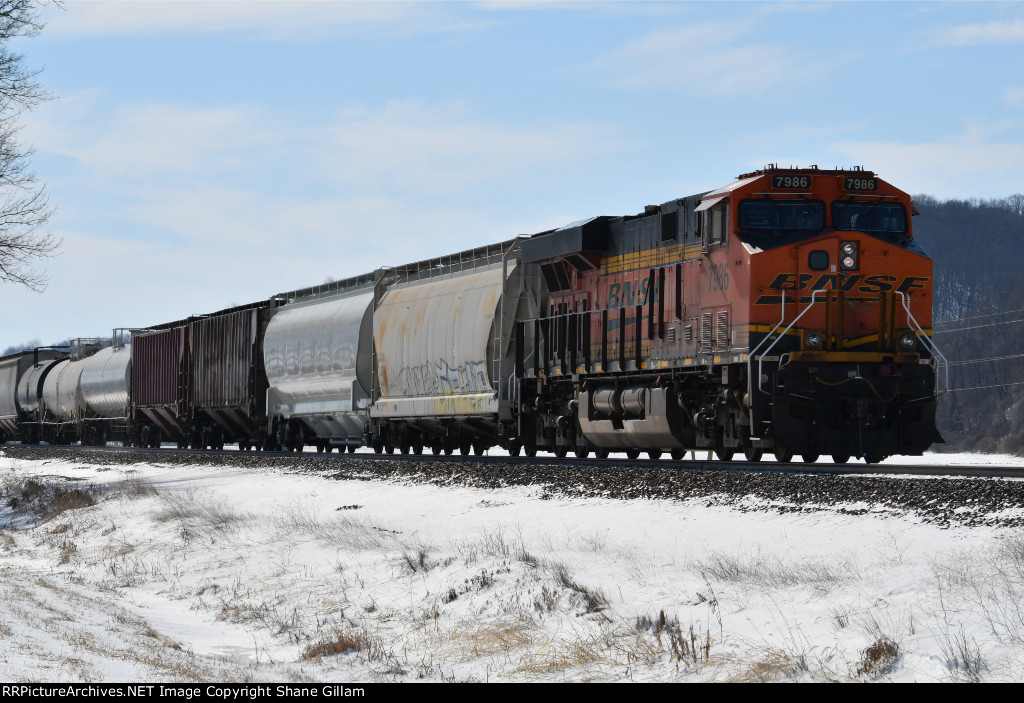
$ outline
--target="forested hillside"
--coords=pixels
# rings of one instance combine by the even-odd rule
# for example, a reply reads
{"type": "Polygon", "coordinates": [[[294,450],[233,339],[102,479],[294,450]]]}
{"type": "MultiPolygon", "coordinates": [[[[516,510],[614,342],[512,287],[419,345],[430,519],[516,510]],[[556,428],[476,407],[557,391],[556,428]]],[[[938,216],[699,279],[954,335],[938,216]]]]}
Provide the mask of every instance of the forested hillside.
{"type": "Polygon", "coordinates": [[[934,340],[950,362],[950,391],[939,400],[939,428],[947,444],[936,449],[1010,452],[1024,455],[1024,194],[1002,200],[980,201],[939,201],[927,196],[914,196],[914,201],[921,214],[913,219],[915,236],[935,261],[934,340]]]}

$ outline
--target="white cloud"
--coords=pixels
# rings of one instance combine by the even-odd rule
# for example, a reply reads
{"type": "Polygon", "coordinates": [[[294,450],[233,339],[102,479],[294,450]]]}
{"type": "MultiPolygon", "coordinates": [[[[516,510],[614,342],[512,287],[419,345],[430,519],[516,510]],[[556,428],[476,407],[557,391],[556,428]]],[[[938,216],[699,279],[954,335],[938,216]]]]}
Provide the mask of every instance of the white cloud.
{"type": "Polygon", "coordinates": [[[471,119],[457,106],[431,106],[415,101],[391,102],[381,110],[363,114],[345,113],[331,129],[324,168],[331,171],[335,180],[360,187],[450,197],[473,192],[513,178],[543,180],[559,170],[572,170],[574,164],[592,163],[601,157],[625,149],[625,141],[604,127],[588,123],[555,124],[532,128],[507,126],[471,119]]]}
{"type": "MultiPolygon", "coordinates": [[[[46,114],[32,128],[33,143],[44,149],[77,159],[96,177],[107,179],[128,176],[133,180],[148,176],[218,171],[242,166],[261,145],[274,139],[271,131],[257,124],[253,115],[241,108],[224,107],[200,108],[169,104],[147,104],[119,109],[111,119],[102,123],[82,124],[53,117],[52,112],[46,114]]],[[[64,107],[54,106],[54,112],[64,107]]]]}
{"type": "Polygon", "coordinates": [[[42,165],[58,164],[59,170],[41,174],[60,208],[52,229],[65,239],[65,255],[45,265],[52,277],[45,303],[31,299],[40,321],[30,329],[44,337],[89,334],[114,326],[151,324],[261,299],[274,293],[320,283],[328,275],[338,278],[494,242],[528,231],[563,203],[562,184],[582,181],[629,146],[601,125],[564,123],[511,127],[473,116],[465,106],[401,102],[374,109],[353,107],[324,124],[295,124],[293,116],[245,106],[196,107],[173,104],[148,104],[120,108],[109,118],[92,93],[41,107],[29,128],[42,165]],[[85,284],[94,302],[71,314],[61,308],[85,284]],[[137,291],[160,290],[156,296],[137,291]]]}
{"type": "Polygon", "coordinates": [[[967,130],[964,135],[936,141],[915,143],[873,142],[843,142],[833,145],[838,152],[849,155],[852,163],[862,164],[896,186],[913,193],[924,193],[942,198],[988,197],[1002,197],[1019,190],[1019,184],[1024,182],[1024,143],[994,140],[996,129],[975,127],[967,130]]]}
{"type": "Polygon", "coordinates": [[[479,26],[453,18],[444,6],[407,2],[376,2],[344,0],[72,0],[61,9],[48,9],[46,35],[56,37],[96,37],[183,32],[189,33],[238,32],[264,39],[310,40],[350,31],[367,32],[370,28],[392,36],[453,31],[479,26]]]}
{"type": "Polygon", "coordinates": [[[784,46],[767,42],[750,43],[746,36],[749,31],[743,22],[708,22],[677,28],[655,31],[614,50],[594,64],[594,68],[607,73],[614,84],[625,87],[664,88],[687,90],[704,95],[734,95],[754,93],[761,94],[787,86],[806,84],[816,79],[825,68],[820,62],[809,62],[784,46]]]}
{"type": "Polygon", "coordinates": [[[1003,102],[1010,105],[1024,105],[1024,87],[1019,87],[1015,88],[1009,88],[1004,91],[1002,97],[1003,102]]]}
{"type": "Polygon", "coordinates": [[[961,25],[944,29],[933,33],[933,38],[942,45],[960,46],[998,44],[1013,44],[1024,43],[1024,20],[1016,19],[1011,21],[998,21],[961,25]]]}

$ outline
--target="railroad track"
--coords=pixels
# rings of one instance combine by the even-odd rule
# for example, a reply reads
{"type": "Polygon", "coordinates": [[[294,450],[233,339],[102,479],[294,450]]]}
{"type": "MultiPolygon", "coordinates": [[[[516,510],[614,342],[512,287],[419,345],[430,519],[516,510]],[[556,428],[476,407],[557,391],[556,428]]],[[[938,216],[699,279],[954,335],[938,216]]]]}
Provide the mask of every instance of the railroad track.
{"type": "MultiPolygon", "coordinates": [[[[974,478],[1024,478],[1024,457],[1018,466],[988,466],[948,464],[937,465],[907,464],[866,464],[856,459],[846,464],[836,464],[827,460],[811,463],[798,461],[783,463],[769,459],[758,462],[740,460],[722,461],[715,459],[686,458],[678,461],[665,457],[654,460],[644,457],[634,460],[623,458],[560,458],[550,455],[513,457],[505,454],[489,455],[378,454],[370,452],[347,453],[287,452],[242,452],[235,449],[215,450],[180,449],[168,447],[157,449],[116,446],[97,447],[29,445],[8,444],[0,445],[0,449],[28,458],[45,455],[72,456],[93,453],[137,455],[154,458],[175,457],[174,462],[186,457],[208,460],[212,458],[266,459],[270,461],[284,459],[324,463],[323,468],[335,468],[354,461],[420,463],[427,462],[451,465],[498,465],[524,467],[537,466],[554,466],[676,471],[746,472],[804,475],[924,476],[974,478]]],[[[708,453],[700,450],[697,457],[708,453]]]]}
{"type": "Polygon", "coordinates": [[[132,467],[149,463],[180,466],[185,470],[198,465],[257,471],[272,470],[339,480],[388,480],[426,484],[447,488],[470,488],[507,496],[506,489],[525,488],[528,494],[538,498],[673,501],[694,500],[744,512],[809,513],[823,512],[907,518],[947,527],[1024,527],[1024,480],[1024,467],[980,467],[903,465],[750,463],[746,462],[594,459],[543,457],[465,456],[287,453],[161,449],[24,446],[7,445],[2,450],[9,457],[33,463],[65,458],[93,465],[132,467]]]}

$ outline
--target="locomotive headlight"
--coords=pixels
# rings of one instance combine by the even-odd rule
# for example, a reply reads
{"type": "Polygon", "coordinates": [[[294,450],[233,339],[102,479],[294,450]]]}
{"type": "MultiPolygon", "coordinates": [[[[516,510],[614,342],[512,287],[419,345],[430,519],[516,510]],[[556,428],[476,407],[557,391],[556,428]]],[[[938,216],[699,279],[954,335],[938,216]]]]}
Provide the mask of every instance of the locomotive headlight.
{"type": "Polygon", "coordinates": [[[916,345],[916,340],[914,335],[908,332],[901,335],[900,336],[897,341],[898,345],[902,348],[909,351],[914,349],[916,345]]]}
{"type": "Polygon", "coordinates": [[[855,270],[858,266],[858,246],[856,242],[842,242],[840,249],[841,257],[840,264],[843,270],[855,270]]]}
{"type": "Polygon", "coordinates": [[[823,344],[823,336],[817,332],[807,332],[804,337],[805,348],[817,350],[822,348],[823,344]]]}

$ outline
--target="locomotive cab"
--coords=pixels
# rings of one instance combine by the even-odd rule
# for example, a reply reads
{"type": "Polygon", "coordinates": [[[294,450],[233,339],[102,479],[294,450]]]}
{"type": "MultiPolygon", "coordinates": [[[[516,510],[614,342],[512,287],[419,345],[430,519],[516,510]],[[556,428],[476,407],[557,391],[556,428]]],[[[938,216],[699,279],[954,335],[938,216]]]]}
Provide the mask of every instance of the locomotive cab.
{"type": "Polygon", "coordinates": [[[771,447],[784,458],[795,452],[809,458],[828,453],[841,462],[854,455],[874,462],[893,454],[918,454],[940,438],[935,428],[936,370],[946,362],[931,340],[932,261],[912,236],[910,216],[915,211],[909,197],[867,171],[770,170],[739,196],[736,237],[750,253],[751,268],[749,388],[750,430],[754,442],[771,447]]]}

